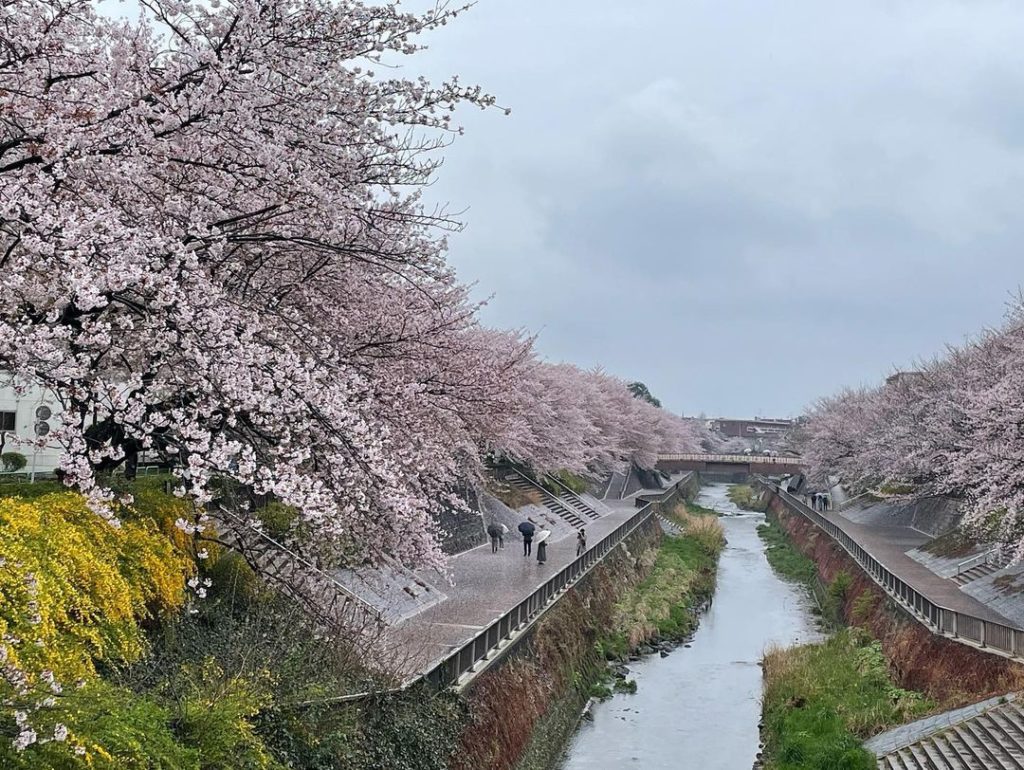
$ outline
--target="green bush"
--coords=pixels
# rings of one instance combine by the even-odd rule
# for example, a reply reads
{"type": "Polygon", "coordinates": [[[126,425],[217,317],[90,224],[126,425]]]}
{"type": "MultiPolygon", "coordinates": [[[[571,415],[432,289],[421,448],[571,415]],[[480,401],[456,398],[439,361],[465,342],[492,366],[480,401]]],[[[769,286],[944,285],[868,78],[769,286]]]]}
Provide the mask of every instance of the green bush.
{"type": "Polygon", "coordinates": [[[0,454],[0,464],[5,472],[16,472],[21,470],[27,466],[27,459],[24,454],[12,451],[0,454]]]}
{"type": "Polygon", "coordinates": [[[211,657],[201,665],[182,666],[175,687],[179,695],[175,700],[175,722],[185,744],[196,749],[202,760],[202,770],[271,770],[280,766],[267,750],[250,720],[270,703],[269,675],[265,672],[260,679],[228,675],[211,657]]]}
{"type": "Polygon", "coordinates": [[[868,619],[875,608],[877,601],[877,597],[869,590],[864,590],[855,598],[851,611],[851,617],[856,622],[862,622],[868,619]]]}
{"type": "Polygon", "coordinates": [[[561,483],[578,495],[586,492],[588,486],[584,478],[564,469],[558,471],[555,475],[561,483]]]}
{"type": "MultiPolygon", "coordinates": [[[[62,724],[69,730],[66,742],[39,742],[20,752],[13,750],[9,739],[0,740],[0,766],[8,770],[150,770],[201,770],[197,751],[181,744],[173,732],[171,711],[152,699],[96,679],[82,688],[70,688],[58,699],[56,708],[40,710],[33,715],[32,724],[42,738],[53,736],[56,724],[62,724]]],[[[6,734],[10,731],[0,729],[0,733],[6,734]]]]}
{"type": "Polygon", "coordinates": [[[466,703],[452,692],[432,693],[427,686],[420,686],[401,693],[379,695],[364,704],[359,735],[338,770],[368,770],[372,768],[387,768],[391,770],[447,770],[467,720],[466,703]]]}
{"type": "Polygon", "coordinates": [[[0,479],[0,497],[17,497],[25,499],[32,499],[59,492],[68,490],[61,482],[49,480],[32,483],[26,480],[24,476],[18,475],[19,481],[9,481],[5,479],[0,479]]]}
{"type": "Polygon", "coordinates": [[[829,596],[840,603],[844,602],[853,583],[853,579],[851,575],[844,570],[840,570],[829,585],[828,590],[829,596]]]}
{"type": "Polygon", "coordinates": [[[276,501],[272,501],[255,512],[264,526],[264,531],[272,537],[279,540],[289,534],[298,512],[295,508],[276,501]]]}
{"type": "Polygon", "coordinates": [[[823,643],[787,649],[769,650],[764,659],[765,681],[763,703],[766,770],[873,770],[876,762],[861,745],[864,739],[888,728],[914,720],[934,709],[935,705],[918,694],[897,687],[892,681],[879,643],[853,629],[844,629],[823,643]]]}

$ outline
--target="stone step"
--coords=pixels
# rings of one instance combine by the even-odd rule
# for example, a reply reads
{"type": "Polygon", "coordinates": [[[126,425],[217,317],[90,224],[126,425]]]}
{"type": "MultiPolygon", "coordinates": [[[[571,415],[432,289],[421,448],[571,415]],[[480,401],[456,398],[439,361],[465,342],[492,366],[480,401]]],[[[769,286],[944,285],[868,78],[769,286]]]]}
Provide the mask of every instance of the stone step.
{"type": "Polygon", "coordinates": [[[997,705],[949,727],[942,731],[890,752],[878,758],[877,765],[880,770],[1024,770],[1024,712],[1014,701],[997,705]]]}
{"type": "Polygon", "coordinates": [[[998,563],[987,563],[979,565],[954,576],[953,579],[958,585],[964,585],[973,581],[992,574],[1002,568],[998,563]]]}
{"type": "Polygon", "coordinates": [[[585,526],[587,521],[581,513],[570,507],[563,501],[517,473],[510,476],[505,480],[516,488],[538,494],[543,505],[573,527],[578,528],[585,526]]]}
{"type": "Polygon", "coordinates": [[[559,499],[584,516],[592,520],[596,520],[600,517],[600,513],[595,510],[571,492],[566,492],[561,495],[559,499]]]}

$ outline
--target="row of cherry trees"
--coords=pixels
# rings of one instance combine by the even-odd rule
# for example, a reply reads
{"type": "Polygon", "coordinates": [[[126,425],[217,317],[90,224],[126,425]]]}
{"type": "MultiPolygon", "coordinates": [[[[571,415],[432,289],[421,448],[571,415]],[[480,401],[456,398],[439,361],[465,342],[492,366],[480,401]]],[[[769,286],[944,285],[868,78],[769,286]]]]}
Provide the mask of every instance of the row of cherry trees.
{"type": "Polygon", "coordinates": [[[1024,556],[1024,303],[1018,301],[1008,314],[1005,324],[916,367],[916,371],[897,374],[878,387],[849,390],[817,403],[803,429],[804,453],[819,481],[835,475],[855,489],[883,487],[913,495],[949,494],[965,499],[968,509],[967,521],[1003,543],[1015,546],[1018,556],[1024,556]]]}
{"type": "Polygon", "coordinates": [[[446,261],[446,235],[459,227],[443,211],[426,210],[420,198],[456,128],[450,116],[459,105],[493,108],[494,98],[453,78],[441,84],[406,75],[392,65],[418,50],[417,38],[462,13],[443,3],[425,14],[403,13],[395,2],[372,4],[351,0],[140,0],[138,18],[112,19],[98,14],[91,0],[3,0],[0,51],[0,368],[52,390],[66,408],[56,438],[67,448],[62,471],[103,512],[112,498],[97,476],[152,452],[176,464],[183,492],[202,506],[214,499],[225,477],[299,508],[301,530],[322,549],[369,561],[386,554],[409,564],[439,563],[432,508],[458,483],[479,473],[483,456],[498,451],[539,466],[600,473],[630,461],[651,465],[657,452],[692,448],[701,435],[691,424],[632,397],[625,383],[601,373],[539,362],[526,335],[482,329],[476,307],[446,261]]]}

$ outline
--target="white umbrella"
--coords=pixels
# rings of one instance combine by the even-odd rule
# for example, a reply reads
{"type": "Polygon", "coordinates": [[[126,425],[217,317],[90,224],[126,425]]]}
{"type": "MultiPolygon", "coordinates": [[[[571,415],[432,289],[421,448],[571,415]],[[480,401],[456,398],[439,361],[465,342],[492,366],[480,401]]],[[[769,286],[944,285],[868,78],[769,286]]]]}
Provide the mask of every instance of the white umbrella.
{"type": "Polygon", "coordinates": [[[534,538],[535,543],[539,545],[539,544],[543,542],[551,535],[551,531],[546,529],[542,529],[534,538]]]}

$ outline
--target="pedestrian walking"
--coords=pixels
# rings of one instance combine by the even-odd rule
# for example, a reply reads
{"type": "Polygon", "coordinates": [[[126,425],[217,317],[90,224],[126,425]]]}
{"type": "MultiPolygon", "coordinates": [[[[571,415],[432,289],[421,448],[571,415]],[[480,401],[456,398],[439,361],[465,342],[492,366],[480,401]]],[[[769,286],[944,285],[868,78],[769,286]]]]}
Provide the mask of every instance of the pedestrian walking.
{"type": "Polygon", "coordinates": [[[586,535],[585,529],[581,527],[578,531],[577,536],[577,540],[576,557],[579,557],[587,550],[586,535]]]}
{"type": "Polygon", "coordinates": [[[530,556],[532,552],[532,543],[536,528],[534,524],[528,521],[523,521],[518,525],[518,529],[523,537],[523,553],[524,557],[530,556]]]}
{"type": "Polygon", "coordinates": [[[501,533],[499,536],[499,548],[502,549],[504,548],[504,541],[505,535],[507,535],[510,529],[503,523],[500,524],[501,533]]]}
{"type": "Polygon", "coordinates": [[[538,564],[544,564],[546,561],[546,556],[547,540],[551,534],[551,532],[545,528],[542,528],[540,532],[536,534],[537,548],[537,558],[538,564]]]}
{"type": "Polygon", "coordinates": [[[500,525],[493,523],[487,526],[487,533],[491,540],[492,549],[492,553],[496,553],[498,551],[500,542],[502,537],[502,531],[500,525]]]}

